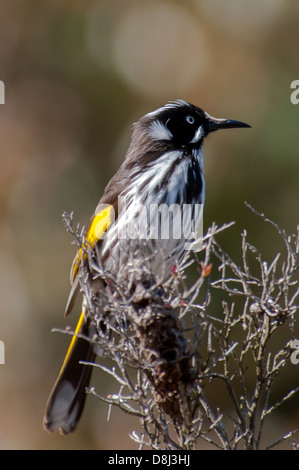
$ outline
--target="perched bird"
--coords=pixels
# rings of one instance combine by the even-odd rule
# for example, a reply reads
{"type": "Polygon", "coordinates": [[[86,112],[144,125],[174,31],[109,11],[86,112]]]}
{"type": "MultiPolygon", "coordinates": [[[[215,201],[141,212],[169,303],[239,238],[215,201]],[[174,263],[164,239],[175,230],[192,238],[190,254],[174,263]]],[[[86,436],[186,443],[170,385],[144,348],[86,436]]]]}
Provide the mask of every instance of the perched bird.
{"type": "MultiPolygon", "coordinates": [[[[200,221],[205,197],[205,184],[203,172],[203,141],[208,134],[219,129],[224,129],[251,126],[239,121],[214,118],[201,109],[183,100],[175,100],[144,116],[134,125],[130,143],[124,162],[108,184],[92,218],[85,238],[89,250],[96,250],[100,255],[103,269],[115,274],[125,267],[126,260],[123,255],[132,228],[135,240],[145,240],[149,251],[158,251],[159,256],[153,256],[151,267],[153,274],[162,282],[171,269],[181,258],[200,221]],[[172,232],[166,231],[167,236],[163,236],[163,216],[158,214],[160,206],[166,207],[175,206],[179,208],[188,207],[188,217],[182,212],[178,218],[172,217],[172,232]],[[119,204],[120,199],[126,203],[119,204]],[[156,208],[151,212],[150,207],[156,208]],[[146,210],[140,211],[140,207],[146,210]]],[[[48,431],[60,430],[63,435],[74,431],[82,413],[86,396],[86,388],[89,384],[92,367],[78,361],[93,362],[96,354],[92,345],[81,336],[90,336],[90,319],[83,300],[82,313],[56,382],[47,403],[44,418],[44,428],[48,431]]],[[[79,291],[79,274],[84,255],[81,248],[75,258],[71,272],[71,290],[65,312],[67,316],[73,308],[79,291]]]]}

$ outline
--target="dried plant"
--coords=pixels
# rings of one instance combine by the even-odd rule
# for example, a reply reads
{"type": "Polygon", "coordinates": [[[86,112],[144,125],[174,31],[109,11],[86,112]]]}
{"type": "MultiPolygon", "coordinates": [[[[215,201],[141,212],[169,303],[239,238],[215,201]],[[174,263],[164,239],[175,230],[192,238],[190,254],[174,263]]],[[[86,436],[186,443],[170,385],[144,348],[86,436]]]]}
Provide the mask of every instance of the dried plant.
{"type": "Polygon", "coordinates": [[[246,231],[242,232],[241,243],[242,265],[238,265],[222,247],[217,240],[219,232],[230,229],[231,224],[218,228],[215,224],[208,230],[201,247],[196,253],[190,251],[180,266],[174,266],[167,282],[159,286],[149,269],[151,255],[146,253],[146,246],[128,245],[130,257],[126,270],[115,277],[103,270],[97,253],[91,254],[86,248],[83,229],[73,227],[73,217],[63,214],[67,229],[75,238],[76,242],[88,255],[88,263],[82,264],[80,282],[89,312],[93,319],[95,333],[92,340],[102,356],[108,356],[113,362],[112,368],[99,363],[93,365],[113,377],[119,385],[119,393],[102,396],[92,387],[86,391],[109,405],[109,413],[114,406],[137,418],[141,424],[141,432],[132,431],[131,437],[140,448],[186,450],[201,448],[206,441],[208,446],[217,449],[270,449],[287,440],[297,450],[299,445],[295,438],[296,428],[274,442],[268,442],[264,432],[265,420],[297,392],[299,387],[289,390],[278,400],[272,401],[273,386],[278,381],[294,350],[295,330],[299,291],[297,272],[299,264],[299,233],[289,236],[274,223],[248,205],[253,212],[276,231],[285,248],[285,255],[277,254],[270,263],[264,260],[261,253],[248,241],[246,231]],[[187,272],[191,265],[195,266],[198,278],[187,288],[187,272]],[[99,292],[92,287],[96,278],[107,286],[99,292]],[[222,301],[215,304],[214,297],[220,297],[222,301]],[[217,394],[215,406],[215,386],[217,394]]]}

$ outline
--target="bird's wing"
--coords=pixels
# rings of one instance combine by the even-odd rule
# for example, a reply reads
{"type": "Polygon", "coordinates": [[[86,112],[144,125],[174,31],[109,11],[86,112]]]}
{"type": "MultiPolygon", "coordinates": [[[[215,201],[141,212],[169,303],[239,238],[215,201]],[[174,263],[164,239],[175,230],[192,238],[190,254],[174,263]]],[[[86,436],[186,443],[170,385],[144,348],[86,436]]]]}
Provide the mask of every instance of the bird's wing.
{"type": "Polygon", "coordinates": [[[92,219],[85,238],[85,242],[83,247],[79,249],[74,259],[71,270],[71,285],[72,285],[65,310],[65,317],[69,314],[73,308],[80,288],[79,281],[79,276],[78,276],[80,264],[87,260],[87,251],[94,248],[97,243],[102,239],[108,228],[115,220],[115,216],[114,205],[103,204],[99,204],[92,219]]]}

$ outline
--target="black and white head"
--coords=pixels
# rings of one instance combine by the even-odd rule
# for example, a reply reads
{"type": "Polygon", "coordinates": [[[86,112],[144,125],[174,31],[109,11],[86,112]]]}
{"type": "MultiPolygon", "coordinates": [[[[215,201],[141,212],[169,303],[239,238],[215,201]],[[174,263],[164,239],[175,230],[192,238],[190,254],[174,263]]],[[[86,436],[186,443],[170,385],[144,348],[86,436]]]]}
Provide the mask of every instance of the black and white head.
{"type": "Polygon", "coordinates": [[[189,153],[194,149],[199,149],[201,146],[205,137],[211,132],[221,129],[240,127],[251,127],[243,122],[226,119],[218,119],[214,118],[200,108],[189,103],[183,100],[176,100],[168,103],[164,106],[146,115],[137,122],[135,132],[135,137],[144,141],[149,139],[154,146],[166,145],[169,149],[184,150],[189,153]]]}

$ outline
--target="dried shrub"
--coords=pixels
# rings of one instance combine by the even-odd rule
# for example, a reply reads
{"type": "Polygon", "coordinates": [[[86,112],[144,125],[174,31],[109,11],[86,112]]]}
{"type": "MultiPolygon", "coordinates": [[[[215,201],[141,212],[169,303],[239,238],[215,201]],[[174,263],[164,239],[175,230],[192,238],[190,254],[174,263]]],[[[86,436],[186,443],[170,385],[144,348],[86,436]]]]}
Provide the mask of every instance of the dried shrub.
{"type": "MultiPolygon", "coordinates": [[[[268,442],[263,430],[266,419],[297,392],[299,387],[287,391],[281,398],[272,402],[272,389],[290,360],[296,333],[296,315],[298,311],[298,272],[299,234],[289,236],[274,223],[248,205],[253,212],[276,231],[285,248],[285,255],[277,254],[270,263],[266,262],[258,249],[248,242],[246,231],[241,234],[242,265],[238,265],[217,241],[219,232],[229,230],[230,224],[219,228],[213,225],[208,231],[198,252],[188,252],[181,265],[174,267],[167,281],[159,285],[149,270],[150,258],[148,254],[142,259],[140,252],[146,253],[145,247],[128,244],[129,258],[128,268],[114,277],[102,269],[99,254],[86,251],[88,262],[81,266],[80,283],[89,313],[93,319],[94,337],[90,339],[99,350],[100,354],[113,360],[113,368],[100,364],[93,365],[113,377],[119,385],[119,393],[102,396],[92,387],[86,391],[109,405],[109,410],[115,406],[141,420],[142,432],[132,431],[131,436],[140,449],[197,449],[206,441],[212,448],[229,449],[271,449],[286,440],[297,449],[296,428],[274,442],[268,442]],[[186,271],[192,263],[197,268],[197,278],[190,287],[186,287],[186,271]],[[216,289],[222,293],[221,312],[212,305],[216,289]],[[214,386],[219,387],[217,405],[208,397],[214,386]],[[95,279],[105,286],[98,291],[94,288],[95,279]],[[214,279],[209,278],[211,271],[220,274],[214,279]],[[252,259],[258,269],[252,270],[252,259]]],[[[73,227],[73,217],[63,214],[67,230],[74,236],[78,246],[86,250],[84,230],[73,227]]]]}

